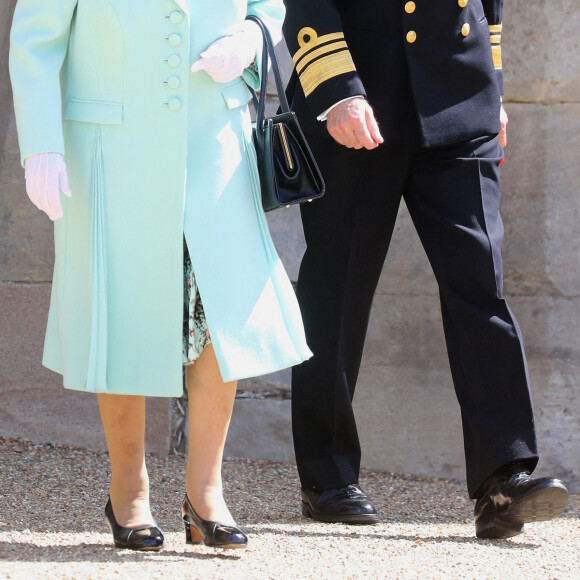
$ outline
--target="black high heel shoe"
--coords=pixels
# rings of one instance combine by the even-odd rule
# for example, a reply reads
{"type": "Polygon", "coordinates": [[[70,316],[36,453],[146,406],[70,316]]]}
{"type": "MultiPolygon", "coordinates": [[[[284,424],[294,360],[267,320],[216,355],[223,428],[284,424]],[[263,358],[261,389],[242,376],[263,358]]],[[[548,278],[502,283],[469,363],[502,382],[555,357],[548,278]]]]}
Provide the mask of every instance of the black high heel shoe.
{"type": "Polygon", "coordinates": [[[182,507],[182,517],[184,522],[186,541],[187,545],[195,543],[192,538],[191,529],[192,525],[200,532],[203,537],[203,542],[206,546],[227,549],[245,549],[247,546],[248,538],[239,527],[205,520],[198,515],[191,504],[186,493],[182,507]]]}
{"type": "Polygon", "coordinates": [[[113,535],[114,543],[117,548],[123,548],[140,551],[156,551],[161,549],[164,541],[164,537],[160,529],[156,526],[145,526],[133,528],[124,527],[119,525],[115,518],[110,498],[109,497],[105,510],[105,517],[113,535]]]}

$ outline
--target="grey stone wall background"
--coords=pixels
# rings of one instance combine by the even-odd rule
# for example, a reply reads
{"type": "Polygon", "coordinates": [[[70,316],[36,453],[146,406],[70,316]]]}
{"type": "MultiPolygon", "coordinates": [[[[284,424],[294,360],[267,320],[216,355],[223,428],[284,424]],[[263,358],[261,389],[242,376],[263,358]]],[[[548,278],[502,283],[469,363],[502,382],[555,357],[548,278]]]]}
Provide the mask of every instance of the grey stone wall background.
{"type": "MultiPolygon", "coordinates": [[[[508,0],[505,5],[503,34],[506,108],[510,117],[506,163],[503,167],[502,212],[506,231],[504,243],[505,292],[522,329],[526,345],[542,455],[538,471],[563,477],[577,493],[580,489],[580,256],[578,250],[580,201],[577,191],[580,180],[580,53],[579,49],[580,7],[576,0],[563,0],[556,6],[546,0],[508,0]]],[[[457,478],[463,478],[463,456],[459,409],[453,392],[444,345],[436,285],[405,208],[403,206],[376,297],[355,403],[363,449],[363,464],[371,468],[457,478]]],[[[58,377],[39,366],[50,285],[52,254],[51,223],[27,201],[19,162],[7,67],[9,25],[15,0],[0,0],[0,434],[100,448],[104,445],[94,396],[63,390],[58,377]]],[[[289,401],[289,371],[242,382],[226,451],[227,455],[292,460],[289,401]]],[[[292,278],[296,278],[303,243],[297,210],[270,213],[269,220],[275,241],[292,278]]],[[[175,412],[168,401],[153,400],[149,410],[149,449],[158,453],[168,453],[175,412]]],[[[287,75],[291,60],[282,46],[279,51],[287,75]]]]}

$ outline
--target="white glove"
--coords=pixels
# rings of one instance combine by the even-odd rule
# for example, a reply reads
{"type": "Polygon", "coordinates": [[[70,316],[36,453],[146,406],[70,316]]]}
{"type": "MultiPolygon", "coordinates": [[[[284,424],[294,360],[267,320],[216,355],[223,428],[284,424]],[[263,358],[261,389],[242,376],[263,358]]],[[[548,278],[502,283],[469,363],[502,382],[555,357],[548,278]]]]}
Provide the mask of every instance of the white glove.
{"type": "Polygon", "coordinates": [[[209,74],[214,81],[221,83],[229,82],[242,75],[244,69],[254,62],[258,48],[262,46],[262,36],[258,25],[250,21],[245,21],[241,30],[229,36],[221,37],[213,43],[201,54],[201,58],[192,64],[191,71],[194,72],[204,70],[209,74]]]}
{"type": "Polygon", "coordinates": [[[39,153],[26,158],[25,163],[26,192],[37,208],[45,212],[51,220],[55,221],[63,216],[59,193],[61,191],[70,198],[72,194],[68,185],[68,179],[65,161],[60,153],[39,153]]]}

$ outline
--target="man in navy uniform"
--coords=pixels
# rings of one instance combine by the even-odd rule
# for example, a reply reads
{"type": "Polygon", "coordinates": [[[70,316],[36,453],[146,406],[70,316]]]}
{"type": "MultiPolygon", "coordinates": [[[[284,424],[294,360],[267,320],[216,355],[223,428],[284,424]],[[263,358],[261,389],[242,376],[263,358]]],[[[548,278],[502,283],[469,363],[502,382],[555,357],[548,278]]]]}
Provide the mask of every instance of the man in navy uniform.
{"type": "Polygon", "coordinates": [[[300,207],[307,247],[301,266],[297,290],[313,358],[294,369],[292,383],[293,435],[302,490],[302,514],[319,521],[366,523],[378,522],[378,514],[359,485],[360,448],[352,405],[372,300],[388,247],[402,196],[437,279],[448,354],[463,424],[468,493],[475,501],[476,535],[483,538],[505,538],[521,533],[525,522],[549,519],[562,512],[569,498],[565,486],[558,479],[530,477],[539,459],[525,358],[520,330],[502,295],[502,281],[499,167],[503,158],[507,119],[501,105],[502,81],[501,46],[502,0],[285,0],[287,15],[284,33],[296,70],[287,90],[325,179],[326,196],[300,207]]]}

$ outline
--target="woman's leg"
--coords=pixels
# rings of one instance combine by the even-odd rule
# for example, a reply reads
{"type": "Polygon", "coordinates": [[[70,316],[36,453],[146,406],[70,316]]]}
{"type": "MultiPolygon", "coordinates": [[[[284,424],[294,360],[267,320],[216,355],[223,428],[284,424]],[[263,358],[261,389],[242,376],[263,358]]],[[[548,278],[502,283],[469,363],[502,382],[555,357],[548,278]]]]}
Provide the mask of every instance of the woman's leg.
{"type": "Polygon", "coordinates": [[[187,381],[189,405],[189,435],[188,456],[186,472],[186,491],[191,504],[202,519],[233,525],[234,521],[223,499],[221,471],[223,452],[234,403],[237,381],[223,383],[212,344],[202,350],[201,356],[187,370],[187,381]]]}
{"type": "Polygon", "coordinates": [[[145,397],[103,394],[99,394],[98,398],[101,418],[105,434],[110,458],[111,470],[110,496],[114,514],[119,525],[126,527],[135,527],[153,524],[154,520],[151,514],[149,503],[149,482],[145,462],[145,397]]]}

